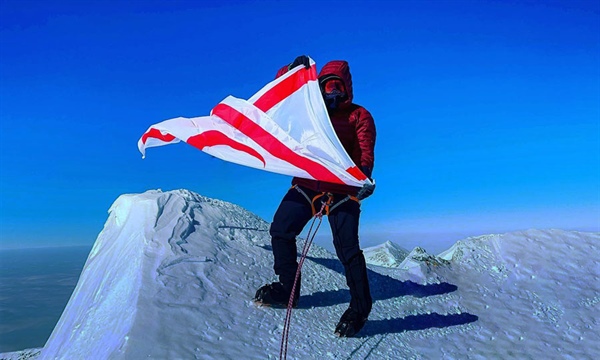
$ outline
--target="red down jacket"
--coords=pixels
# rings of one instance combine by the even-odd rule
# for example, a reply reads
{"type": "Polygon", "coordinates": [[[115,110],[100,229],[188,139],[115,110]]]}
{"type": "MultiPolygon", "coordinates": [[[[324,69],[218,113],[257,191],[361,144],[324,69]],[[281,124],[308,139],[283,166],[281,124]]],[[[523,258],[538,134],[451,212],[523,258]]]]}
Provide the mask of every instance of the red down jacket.
{"type": "MultiPolygon", "coordinates": [[[[370,113],[362,106],[352,103],[353,98],[352,79],[348,63],[341,60],[334,60],[324,65],[319,74],[319,80],[333,75],[344,82],[348,98],[335,109],[328,109],[329,116],[334,129],[344,148],[354,162],[370,178],[374,163],[374,149],[376,137],[376,131],[374,121],[370,113]]],[[[360,188],[346,185],[300,178],[294,177],[292,183],[320,192],[329,192],[343,194],[356,195],[360,188]]],[[[276,77],[283,75],[288,71],[288,65],[279,70],[276,77]]]]}

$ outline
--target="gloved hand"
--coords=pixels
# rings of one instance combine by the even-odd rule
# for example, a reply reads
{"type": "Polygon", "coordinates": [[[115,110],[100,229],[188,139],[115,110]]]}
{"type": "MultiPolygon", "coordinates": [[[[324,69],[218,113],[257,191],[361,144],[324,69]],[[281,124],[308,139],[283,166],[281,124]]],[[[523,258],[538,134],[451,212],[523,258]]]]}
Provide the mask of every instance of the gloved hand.
{"type": "Polygon", "coordinates": [[[288,66],[288,70],[290,70],[294,68],[299,65],[304,65],[306,69],[309,69],[310,67],[310,58],[304,55],[303,55],[296,57],[296,59],[288,66]]]}
{"type": "Polygon", "coordinates": [[[372,178],[372,184],[367,184],[369,183],[364,184],[363,186],[359,191],[357,195],[357,199],[359,200],[363,200],[372,195],[375,189],[376,185],[374,180],[372,178]]]}

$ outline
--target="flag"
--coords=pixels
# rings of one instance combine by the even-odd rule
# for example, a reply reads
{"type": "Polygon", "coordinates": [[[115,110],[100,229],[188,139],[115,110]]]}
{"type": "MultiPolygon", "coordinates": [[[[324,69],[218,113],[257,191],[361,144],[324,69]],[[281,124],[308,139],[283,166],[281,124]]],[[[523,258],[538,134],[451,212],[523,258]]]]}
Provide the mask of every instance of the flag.
{"type": "Polygon", "coordinates": [[[269,83],[249,99],[245,100],[229,96],[214,107],[208,116],[190,118],[180,117],[167,120],[151,126],[138,141],[138,147],[144,158],[147,148],[177,143],[182,141],[220,159],[246,166],[286,175],[360,187],[370,181],[357,167],[346,152],[338,138],[330,122],[317,80],[316,65],[311,58],[309,70],[300,65],[269,83]]]}

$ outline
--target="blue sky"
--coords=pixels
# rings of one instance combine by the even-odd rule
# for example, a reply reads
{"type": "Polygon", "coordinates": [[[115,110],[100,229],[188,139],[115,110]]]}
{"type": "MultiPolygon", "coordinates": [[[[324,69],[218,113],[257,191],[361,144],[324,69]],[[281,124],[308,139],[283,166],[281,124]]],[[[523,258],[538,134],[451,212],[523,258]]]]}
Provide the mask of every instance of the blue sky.
{"type": "MultiPolygon", "coordinates": [[[[142,160],[135,143],[149,125],[172,117],[207,115],[211,108],[229,94],[246,99],[272,79],[277,69],[301,54],[311,55],[319,67],[329,60],[344,59],[350,62],[357,102],[372,112],[378,129],[374,175],[377,192],[363,204],[361,235],[365,247],[388,239],[410,248],[418,244],[438,250],[463,236],[535,228],[557,228],[600,232],[600,4],[596,1],[253,1],[0,1],[0,247],[48,246],[92,243],[106,220],[108,208],[120,194],[182,188],[242,205],[269,221],[291,179],[219,161],[185,144],[149,149],[146,160],[142,160]]],[[[327,243],[327,227],[321,231],[320,241],[327,243]]]]}

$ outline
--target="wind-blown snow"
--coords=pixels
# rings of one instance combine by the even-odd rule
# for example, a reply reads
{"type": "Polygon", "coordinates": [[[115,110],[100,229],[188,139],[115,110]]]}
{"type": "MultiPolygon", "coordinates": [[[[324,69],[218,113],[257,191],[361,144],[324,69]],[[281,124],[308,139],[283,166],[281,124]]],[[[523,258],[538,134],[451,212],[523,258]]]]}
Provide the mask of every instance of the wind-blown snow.
{"type": "MultiPolygon", "coordinates": [[[[333,255],[314,244],[303,269],[303,284],[299,307],[293,311],[288,357],[300,359],[429,359],[550,358],[591,359],[600,353],[600,333],[598,321],[600,290],[599,234],[555,230],[533,231],[464,239],[436,258],[417,247],[402,260],[395,257],[391,268],[369,265],[369,276],[375,304],[368,322],[357,338],[339,339],[333,334],[334,326],[350,300],[341,265],[333,255]]],[[[167,192],[151,191],[142,194],[121,196],[111,207],[109,217],[88,259],[76,289],[39,359],[237,359],[278,358],[285,309],[257,308],[251,300],[258,286],[274,280],[268,223],[236,205],[203,197],[185,190],[167,192]]]]}

